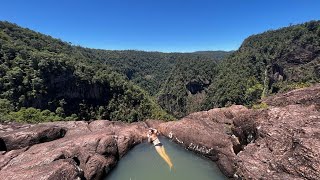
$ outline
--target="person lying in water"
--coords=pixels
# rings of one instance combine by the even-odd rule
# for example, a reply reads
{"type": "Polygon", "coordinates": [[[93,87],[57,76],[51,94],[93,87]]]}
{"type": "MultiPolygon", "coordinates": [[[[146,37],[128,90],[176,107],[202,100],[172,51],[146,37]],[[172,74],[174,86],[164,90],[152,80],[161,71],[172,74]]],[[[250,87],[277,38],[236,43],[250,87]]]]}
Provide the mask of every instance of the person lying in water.
{"type": "Polygon", "coordinates": [[[147,134],[148,138],[148,142],[153,143],[154,146],[157,152],[166,162],[169,166],[170,170],[172,169],[173,165],[170,158],[166,153],[163,145],[159,140],[158,138],[159,132],[155,129],[150,128],[147,134]]]}

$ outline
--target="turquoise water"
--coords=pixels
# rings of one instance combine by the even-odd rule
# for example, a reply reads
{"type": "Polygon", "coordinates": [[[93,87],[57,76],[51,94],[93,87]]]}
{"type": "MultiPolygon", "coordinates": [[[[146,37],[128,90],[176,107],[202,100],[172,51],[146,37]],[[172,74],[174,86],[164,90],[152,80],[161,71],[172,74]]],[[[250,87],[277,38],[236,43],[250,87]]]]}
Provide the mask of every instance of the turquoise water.
{"type": "Polygon", "coordinates": [[[124,156],[117,165],[108,175],[104,180],[223,180],[227,179],[221,172],[218,168],[215,163],[205,158],[199,156],[195,154],[184,149],[178,145],[164,138],[160,138],[160,141],[163,143],[167,153],[170,157],[174,165],[174,167],[171,171],[165,161],[158,155],[156,151],[152,145],[148,143],[144,143],[140,144],[135,147],[124,156]]]}

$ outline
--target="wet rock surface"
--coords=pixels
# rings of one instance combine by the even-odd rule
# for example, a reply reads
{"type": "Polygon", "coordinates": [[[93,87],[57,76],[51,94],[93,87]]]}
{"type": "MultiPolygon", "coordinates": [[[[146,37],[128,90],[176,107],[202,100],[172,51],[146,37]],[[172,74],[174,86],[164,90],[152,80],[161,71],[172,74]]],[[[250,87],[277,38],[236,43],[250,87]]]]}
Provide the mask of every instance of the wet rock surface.
{"type": "Polygon", "coordinates": [[[101,179],[117,162],[127,152],[135,145],[146,139],[146,132],[148,127],[155,127],[164,135],[187,149],[203,155],[216,162],[220,168],[228,177],[236,179],[320,179],[320,122],[319,99],[320,85],[293,91],[267,98],[263,100],[270,106],[266,109],[255,110],[236,105],[226,108],[218,108],[191,114],[178,121],[168,122],[153,120],[129,124],[103,120],[99,120],[90,122],[78,121],[44,123],[35,125],[11,123],[0,125],[0,178],[11,179],[101,179]]]}

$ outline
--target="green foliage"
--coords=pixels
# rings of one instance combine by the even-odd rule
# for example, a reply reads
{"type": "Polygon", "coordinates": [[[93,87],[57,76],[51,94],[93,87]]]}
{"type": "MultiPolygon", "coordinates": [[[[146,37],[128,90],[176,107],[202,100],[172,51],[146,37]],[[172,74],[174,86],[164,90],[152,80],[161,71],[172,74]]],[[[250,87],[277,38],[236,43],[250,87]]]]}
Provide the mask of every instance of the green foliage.
{"type": "Polygon", "coordinates": [[[176,117],[181,117],[191,112],[200,110],[201,104],[204,99],[199,100],[199,96],[203,96],[200,91],[195,94],[190,94],[190,89],[188,89],[188,84],[193,82],[200,84],[202,89],[201,92],[207,87],[213,78],[215,71],[213,70],[218,60],[219,60],[230,54],[230,52],[218,51],[203,51],[191,53],[169,53],[151,52],[135,51],[131,50],[127,51],[111,51],[90,49],[86,49],[86,56],[97,59],[106,64],[109,65],[118,72],[124,75],[130,81],[146,90],[152,97],[156,99],[157,103],[165,110],[176,117]]]}
{"type": "Polygon", "coordinates": [[[21,121],[34,122],[77,119],[78,120],[101,119],[119,120],[133,122],[149,118],[164,119],[174,119],[195,111],[238,104],[250,106],[257,103],[260,98],[272,94],[306,86],[320,81],[320,21],[314,21],[252,36],[245,40],[238,51],[232,53],[219,51],[214,52],[208,51],[189,53],[169,53],[134,51],[113,51],[92,49],[75,46],[7,22],[0,22],[0,122],[15,119],[21,121]]]}
{"type": "Polygon", "coordinates": [[[36,109],[32,107],[28,108],[23,107],[18,111],[14,111],[13,107],[8,100],[4,99],[0,99],[0,122],[4,122],[13,121],[22,122],[35,123],[52,121],[67,120],[77,120],[77,116],[73,114],[72,116],[68,117],[62,117],[48,110],[45,110],[41,111],[40,109],[36,109]]]}
{"type": "Polygon", "coordinates": [[[14,121],[32,123],[47,122],[51,121],[70,120],[76,120],[77,118],[78,117],[74,115],[69,117],[64,118],[48,110],[45,110],[41,111],[40,109],[30,108],[24,108],[24,107],[19,110],[20,111],[14,112],[10,112],[9,117],[10,115],[10,119],[14,121]]]}
{"type": "Polygon", "coordinates": [[[296,89],[304,88],[309,87],[313,84],[309,82],[300,82],[284,83],[286,84],[280,82],[276,84],[273,86],[279,89],[279,92],[285,92],[290,91],[296,89]]]}
{"type": "Polygon", "coordinates": [[[177,64],[168,75],[168,77],[165,83],[163,83],[161,90],[158,94],[158,103],[165,109],[176,117],[182,117],[192,112],[197,111],[201,109],[201,104],[204,100],[204,93],[206,89],[215,76],[215,68],[218,61],[211,59],[204,59],[200,57],[194,59],[182,57],[181,59],[177,59],[178,63],[177,64]]]}
{"type": "Polygon", "coordinates": [[[216,69],[217,73],[207,92],[208,95],[206,101],[203,105],[204,110],[214,107],[222,107],[231,104],[242,104],[250,106],[255,103],[262,97],[275,93],[287,91],[295,87],[300,84],[310,84],[320,82],[320,37],[318,33],[320,28],[320,21],[312,21],[307,23],[288,27],[273,31],[268,31],[264,33],[252,36],[246,39],[238,50],[220,63],[216,69]]]}
{"type": "Polygon", "coordinates": [[[17,112],[12,112],[9,114],[13,117],[11,118],[14,119],[18,121],[19,122],[24,122],[33,123],[42,122],[45,120],[41,118],[44,116],[41,116],[41,110],[33,108],[22,108],[17,112]]]}
{"type": "Polygon", "coordinates": [[[9,114],[12,110],[13,112],[13,107],[11,103],[6,99],[0,99],[0,122],[2,122],[10,120],[9,114]]]}
{"type": "MultiPolygon", "coordinates": [[[[231,53],[230,52],[218,51],[195,52],[193,53],[170,53],[152,52],[136,51],[132,50],[122,51],[113,51],[90,49],[85,49],[86,54],[85,55],[92,58],[97,59],[104,63],[109,65],[118,72],[124,75],[125,77],[133,82],[147,91],[150,95],[155,96],[162,90],[164,85],[171,74],[177,66],[184,66],[186,70],[193,65],[200,61],[201,65],[205,61],[210,63],[214,61],[221,59],[231,53]]],[[[196,71],[201,72],[202,68],[206,69],[206,66],[196,66],[200,68],[196,71]]]]}
{"type": "MultiPolygon", "coordinates": [[[[11,104],[12,108],[5,108],[1,114],[1,120],[13,120],[32,122],[63,120],[69,120],[77,118],[78,120],[103,119],[130,121],[137,121],[155,117],[162,118],[173,118],[163,111],[145,91],[129,82],[124,75],[122,75],[104,61],[108,57],[112,58],[112,55],[109,56],[107,51],[93,50],[71,45],[62,41],[18,26],[7,22],[0,22],[0,98],[6,100],[3,105],[11,104]]],[[[114,63],[114,68],[118,65],[114,63]]]]}
{"type": "Polygon", "coordinates": [[[262,102],[258,104],[255,104],[251,107],[254,109],[267,109],[269,106],[264,102],[262,102]]]}
{"type": "Polygon", "coordinates": [[[245,93],[245,97],[247,104],[249,104],[254,101],[261,98],[262,96],[263,89],[263,85],[258,82],[257,81],[256,79],[252,77],[248,80],[248,84],[245,86],[247,87],[245,93]]]}

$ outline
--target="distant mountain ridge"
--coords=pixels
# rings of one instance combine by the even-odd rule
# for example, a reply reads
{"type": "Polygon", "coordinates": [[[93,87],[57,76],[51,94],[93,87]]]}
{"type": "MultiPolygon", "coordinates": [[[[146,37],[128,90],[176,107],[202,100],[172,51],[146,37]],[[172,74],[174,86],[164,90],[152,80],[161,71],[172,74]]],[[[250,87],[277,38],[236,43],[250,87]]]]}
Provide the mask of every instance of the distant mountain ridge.
{"type": "Polygon", "coordinates": [[[279,29],[248,37],[237,51],[200,51],[189,53],[169,53],[128,50],[117,51],[86,48],[71,45],[65,42],[7,22],[0,22],[0,119],[26,119],[28,113],[37,114],[33,119],[49,119],[53,120],[66,119],[101,119],[122,120],[131,122],[151,118],[173,119],[172,114],[176,117],[182,117],[192,112],[235,104],[251,106],[258,102],[261,98],[275,93],[287,91],[299,87],[304,87],[320,81],[320,21],[312,21],[306,23],[279,29]],[[38,109],[27,109],[31,107],[38,109]]]}

